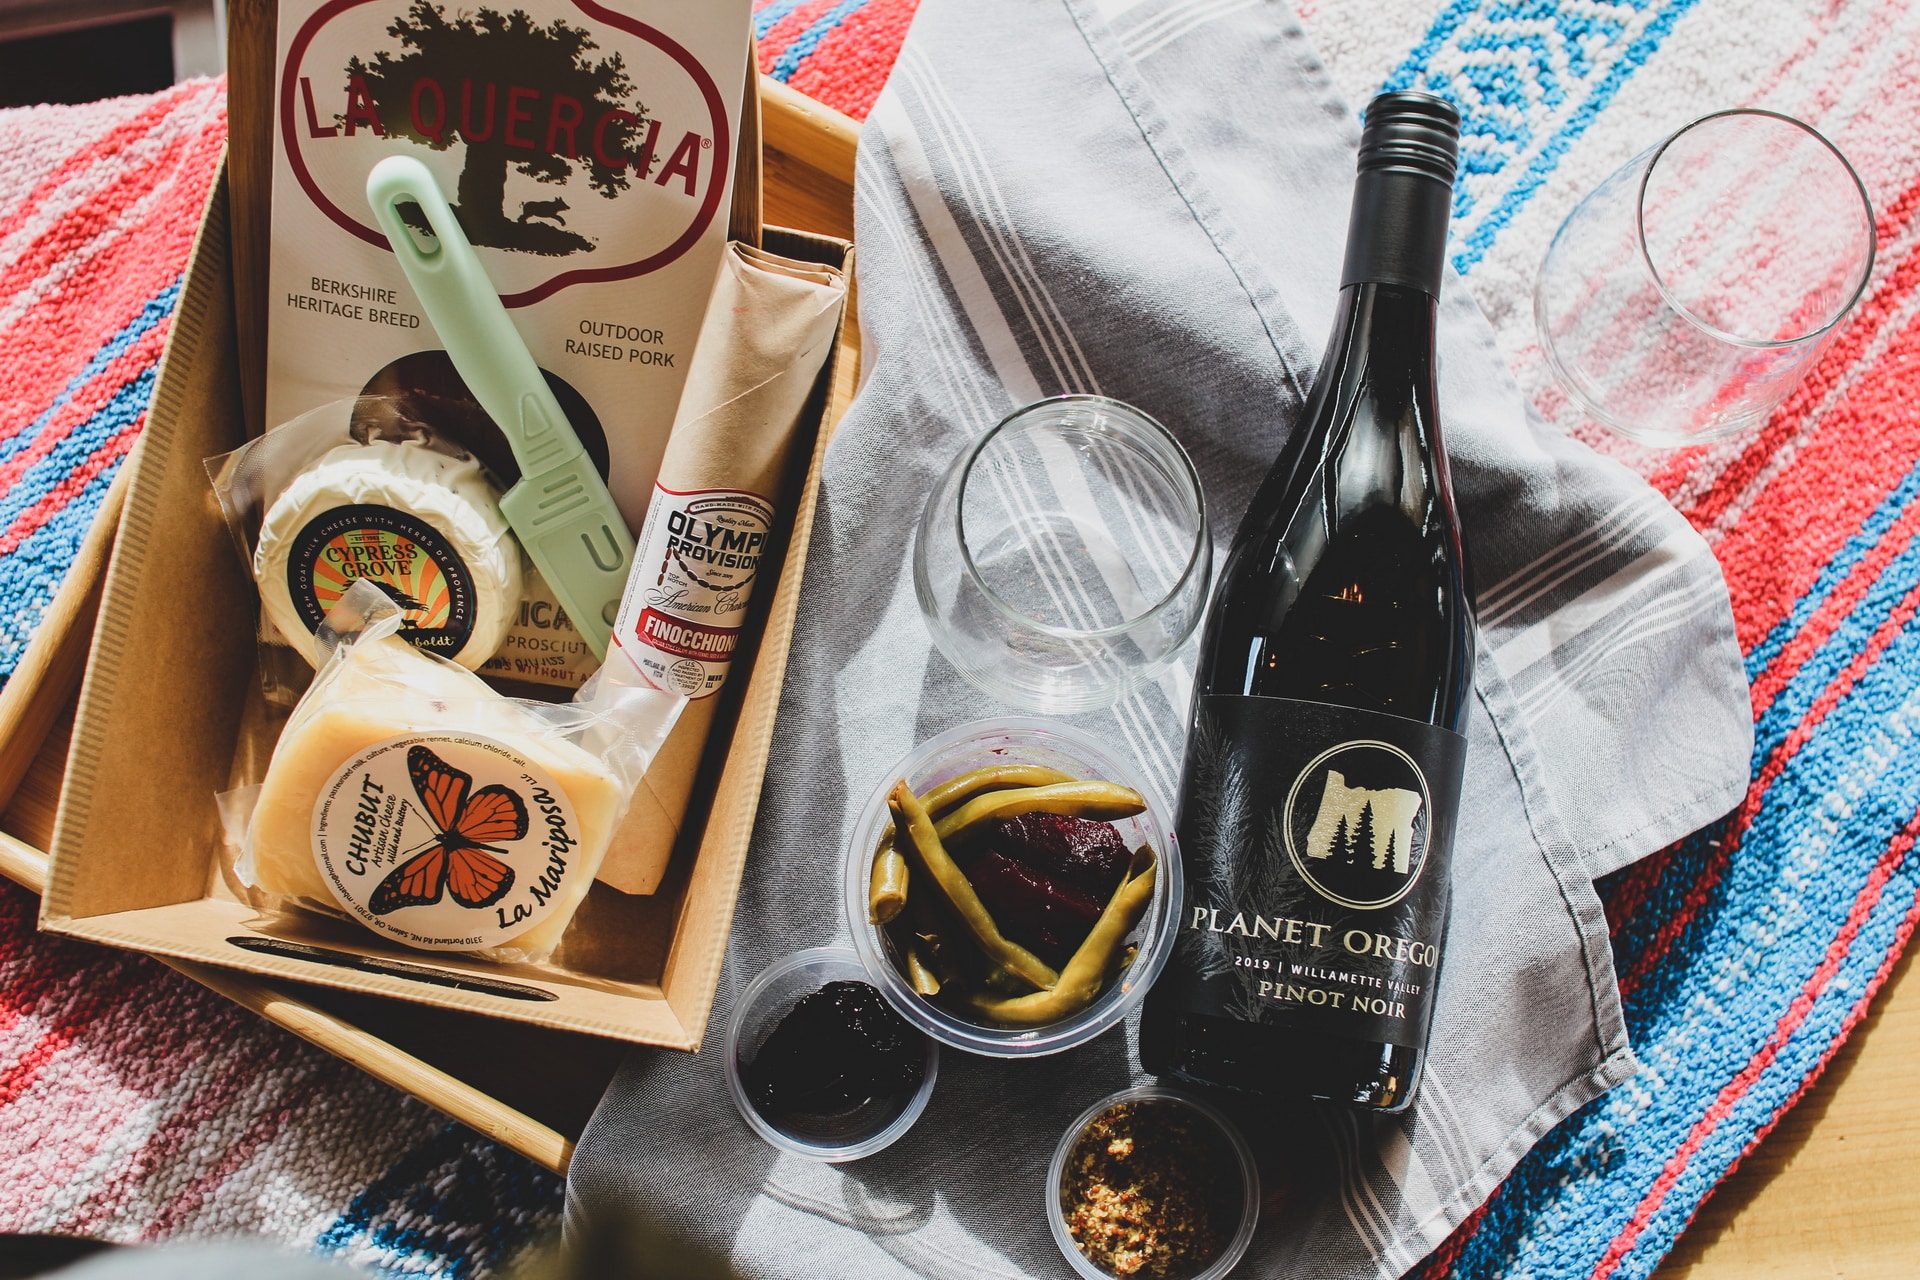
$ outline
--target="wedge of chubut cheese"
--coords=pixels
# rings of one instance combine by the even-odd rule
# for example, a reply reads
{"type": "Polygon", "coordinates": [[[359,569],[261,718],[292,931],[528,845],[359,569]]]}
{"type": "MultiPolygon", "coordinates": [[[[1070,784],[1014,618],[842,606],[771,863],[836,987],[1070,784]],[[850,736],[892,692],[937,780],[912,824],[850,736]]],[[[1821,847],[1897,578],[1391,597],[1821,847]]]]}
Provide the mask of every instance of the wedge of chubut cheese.
{"type": "MultiPolygon", "coordinates": [[[[541,861],[513,860],[512,896],[477,909],[455,901],[460,869],[450,855],[437,877],[420,881],[439,903],[469,908],[474,926],[492,934],[475,949],[507,959],[541,959],[555,947],[592,883],[628,796],[604,762],[570,742],[521,703],[503,697],[465,669],[423,657],[395,636],[362,641],[323,670],[280,737],[250,822],[241,878],[266,893],[354,910],[329,884],[316,850],[320,803],[348,763],[384,742],[412,735],[445,735],[450,739],[486,739],[532,766],[500,774],[520,795],[520,828],[536,842],[544,832],[540,799],[555,783],[571,807],[575,836],[557,876],[541,861]],[[523,930],[502,935],[512,903],[545,879],[535,919],[523,930]]],[[[392,824],[394,831],[432,838],[451,823],[435,820],[419,779],[408,788],[403,768],[400,785],[387,787],[414,811],[392,824]]],[[[504,793],[496,778],[461,774],[469,780],[441,804],[440,819],[458,814],[458,803],[477,805],[490,783],[504,793]]],[[[476,843],[495,848],[506,823],[476,830],[476,843]]],[[[490,888],[484,880],[467,892],[482,897],[490,888]]],[[[390,867],[407,860],[398,847],[390,867]]],[[[502,861],[487,854],[475,863],[502,861]]]]}

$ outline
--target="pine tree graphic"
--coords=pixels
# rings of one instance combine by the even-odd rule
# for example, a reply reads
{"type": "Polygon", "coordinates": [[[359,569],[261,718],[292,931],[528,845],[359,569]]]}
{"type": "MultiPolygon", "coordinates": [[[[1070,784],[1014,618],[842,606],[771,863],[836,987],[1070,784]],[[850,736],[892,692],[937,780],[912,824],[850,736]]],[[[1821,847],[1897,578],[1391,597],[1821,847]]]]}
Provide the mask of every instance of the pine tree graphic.
{"type": "Polygon", "coordinates": [[[1356,855],[1349,833],[1346,819],[1343,814],[1339,820],[1328,850],[1328,856],[1336,861],[1341,865],[1352,866],[1356,864],[1356,855]]]}
{"type": "Polygon", "coordinates": [[[1353,838],[1353,854],[1355,859],[1366,858],[1376,867],[1381,866],[1375,846],[1374,821],[1372,804],[1370,800],[1363,805],[1353,838]]]}
{"type": "Polygon", "coordinates": [[[1373,864],[1375,870],[1382,870],[1395,865],[1395,847],[1397,832],[1390,831],[1385,848],[1376,857],[1373,864]]]}

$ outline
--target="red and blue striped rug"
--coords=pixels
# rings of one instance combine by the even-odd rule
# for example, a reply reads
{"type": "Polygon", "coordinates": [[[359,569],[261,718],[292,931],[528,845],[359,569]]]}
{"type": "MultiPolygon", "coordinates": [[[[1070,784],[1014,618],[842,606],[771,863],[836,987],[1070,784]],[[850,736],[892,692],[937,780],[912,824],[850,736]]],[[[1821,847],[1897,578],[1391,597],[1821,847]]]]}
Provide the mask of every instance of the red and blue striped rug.
{"type": "Polygon", "coordinates": [[[1733,816],[1603,883],[1626,1015],[1643,1073],[1557,1128],[1420,1272],[1421,1276],[1647,1277],[1711,1191],[1811,1085],[1882,986],[1920,914],[1920,772],[1915,751],[1920,708],[1920,421],[1910,409],[1920,388],[1920,157],[1909,122],[1920,103],[1920,15],[1907,5],[1866,0],[1630,0],[1624,3],[1392,3],[1360,9],[1323,3],[1304,20],[1353,100],[1378,86],[1431,88],[1464,106],[1469,157],[1453,233],[1454,261],[1494,320],[1513,365],[1546,417],[1646,474],[1713,544],[1729,583],[1752,687],[1757,734],[1751,788],[1733,816]],[[1729,106],[1764,106],[1814,123],[1852,159],[1878,211],[1879,262],[1866,297],[1808,379],[1757,436],[1666,454],[1629,447],[1579,418],[1548,375],[1534,339],[1530,286],[1550,236],[1578,198],[1634,153],[1697,116],[1729,106]]]}
{"type": "Polygon", "coordinates": [[[754,24],[761,72],[857,119],[863,121],[884,84],[903,41],[918,0],[754,0],[754,24]]]}
{"type": "MultiPolygon", "coordinates": [[[[1548,418],[1647,474],[1712,541],[1727,574],[1748,659],[1758,731],[1752,788],[1737,814],[1605,884],[1623,994],[1644,1073],[1560,1126],[1421,1271],[1421,1276],[1646,1277],[1705,1197],[1817,1076],[1885,979],[1920,910],[1920,624],[1920,229],[1920,13],[1899,0],[1308,0],[1301,17],[1350,103],[1386,85],[1435,88],[1464,106],[1470,145],[1453,250],[1536,404],[1548,418]],[[1866,299],[1796,397],[1754,438],[1669,455],[1630,449],[1579,420],[1551,382],[1532,340],[1530,284],[1548,238],[1575,201],[1629,155],[1695,116],[1728,105],[1764,105],[1814,122],[1860,167],[1880,214],[1880,261],[1866,299]]],[[[27,894],[0,889],[0,1229],[78,1231],[129,1239],[250,1232],[355,1259],[389,1275],[480,1276],[496,1272],[556,1221],[558,1180],[140,958],[36,938],[27,894]]],[[[224,127],[219,87],[192,84],[149,99],[6,113],[0,133],[0,320],[12,357],[0,371],[0,674],[10,671],[141,420],[186,249],[224,127]]],[[[915,0],[761,0],[755,7],[762,70],[858,118],[872,105],[910,20],[915,0]]],[[[1257,0],[1185,0],[1160,15],[1166,38],[1257,0]]]]}
{"type": "Polygon", "coordinates": [[[225,133],[224,103],[216,85],[200,84],[141,99],[79,109],[41,108],[14,112],[0,138],[0,342],[9,356],[0,366],[0,650],[0,676],[10,674],[97,511],[119,462],[138,436],[202,200],[225,133]]]}

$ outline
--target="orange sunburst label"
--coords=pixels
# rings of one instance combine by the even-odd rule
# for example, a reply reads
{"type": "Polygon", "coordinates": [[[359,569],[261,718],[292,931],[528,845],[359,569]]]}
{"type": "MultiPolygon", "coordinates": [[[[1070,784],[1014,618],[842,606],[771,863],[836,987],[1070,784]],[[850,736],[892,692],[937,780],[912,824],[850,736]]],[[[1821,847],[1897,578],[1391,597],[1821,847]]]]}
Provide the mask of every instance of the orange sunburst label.
{"type": "Polygon", "coordinates": [[[296,537],[288,566],[288,586],[295,605],[310,628],[317,628],[352,583],[364,579],[379,588],[403,610],[402,637],[420,649],[451,659],[465,646],[475,623],[475,589],[466,563],[434,527],[406,512],[380,505],[364,504],[337,507],[312,520],[296,537]]]}

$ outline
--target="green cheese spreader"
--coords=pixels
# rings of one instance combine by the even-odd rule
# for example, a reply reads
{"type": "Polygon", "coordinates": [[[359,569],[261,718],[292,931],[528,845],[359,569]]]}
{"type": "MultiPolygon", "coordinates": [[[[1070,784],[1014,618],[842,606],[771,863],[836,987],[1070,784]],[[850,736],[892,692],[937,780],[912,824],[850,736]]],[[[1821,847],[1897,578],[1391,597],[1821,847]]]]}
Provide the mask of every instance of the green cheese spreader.
{"type": "Polygon", "coordinates": [[[501,499],[501,510],[528,554],[597,658],[604,660],[634,553],[634,541],[615,503],[521,337],[431,173],[416,158],[393,156],[381,160],[369,174],[366,197],[457,372],[509,443],[522,477],[501,499]],[[403,221],[400,208],[415,205],[433,232],[430,236],[403,221]]]}

